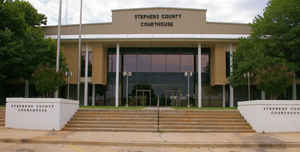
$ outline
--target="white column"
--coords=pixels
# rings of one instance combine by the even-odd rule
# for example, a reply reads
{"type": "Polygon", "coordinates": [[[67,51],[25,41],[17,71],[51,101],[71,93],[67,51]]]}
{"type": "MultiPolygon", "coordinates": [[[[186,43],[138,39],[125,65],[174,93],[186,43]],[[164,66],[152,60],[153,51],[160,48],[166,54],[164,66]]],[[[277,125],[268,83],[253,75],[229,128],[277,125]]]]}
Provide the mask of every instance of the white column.
{"type": "Polygon", "coordinates": [[[115,106],[118,107],[119,105],[119,74],[120,70],[119,72],[120,67],[119,69],[120,59],[120,46],[118,42],[116,52],[116,89],[115,93],[116,91],[115,100],[115,106]]]}
{"type": "Polygon", "coordinates": [[[84,84],[84,106],[88,106],[88,55],[89,57],[88,50],[88,43],[86,43],[86,47],[85,60],[85,77],[84,81],[85,79],[84,84]]]}
{"type": "Polygon", "coordinates": [[[222,87],[223,92],[222,96],[223,94],[223,99],[222,106],[225,107],[226,107],[226,87],[225,83],[222,87]]]}
{"type": "Polygon", "coordinates": [[[92,87],[92,106],[95,106],[95,84],[93,84],[92,87]]]}
{"type": "Polygon", "coordinates": [[[297,88],[296,79],[296,75],[294,71],[293,76],[293,93],[292,97],[293,95],[293,100],[297,100],[297,88]]]}
{"type": "Polygon", "coordinates": [[[201,67],[201,55],[202,49],[201,51],[202,47],[201,49],[201,44],[198,44],[198,106],[199,108],[202,107],[202,101],[201,103],[202,99],[202,80],[201,76],[202,72],[201,67]]]}
{"type": "Polygon", "coordinates": [[[266,98],[265,90],[264,92],[262,89],[261,94],[261,100],[265,100],[266,98]]]}
{"type": "MultiPolygon", "coordinates": [[[[233,107],[234,105],[234,90],[232,86],[230,84],[230,107],[233,107]]],[[[231,43],[230,46],[230,73],[234,72],[233,71],[232,64],[233,66],[233,58],[232,60],[233,54],[233,48],[231,43]]]]}

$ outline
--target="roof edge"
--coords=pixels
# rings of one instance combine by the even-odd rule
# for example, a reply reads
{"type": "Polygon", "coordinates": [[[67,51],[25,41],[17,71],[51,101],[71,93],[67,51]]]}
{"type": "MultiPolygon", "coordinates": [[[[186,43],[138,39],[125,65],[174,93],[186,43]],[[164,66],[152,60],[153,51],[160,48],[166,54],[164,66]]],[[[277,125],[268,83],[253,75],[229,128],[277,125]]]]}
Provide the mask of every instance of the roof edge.
{"type": "MultiPolygon", "coordinates": [[[[108,24],[112,24],[112,22],[101,22],[97,23],[85,23],[81,25],[99,25],[108,24]]],[[[79,24],[69,24],[65,25],[61,25],[62,27],[75,26],[79,26],[79,24]]],[[[59,25],[43,25],[45,26],[41,26],[44,27],[56,27],[59,25]]]]}
{"type": "Polygon", "coordinates": [[[245,23],[231,22],[212,22],[208,21],[205,23],[210,24],[231,24],[236,25],[234,24],[239,25],[248,25],[252,23],[245,23]]]}
{"type": "Polygon", "coordinates": [[[186,8],[170,7],[144,7],[142,8],[133,8],[117,9],[113,9],[112,12],[127,11],[140,10],[144,10],[159,9],[167,9],[180,10],[195,11],[203,11],[207,12],[207,9],[203,9],[191,8],[186,8]]]}

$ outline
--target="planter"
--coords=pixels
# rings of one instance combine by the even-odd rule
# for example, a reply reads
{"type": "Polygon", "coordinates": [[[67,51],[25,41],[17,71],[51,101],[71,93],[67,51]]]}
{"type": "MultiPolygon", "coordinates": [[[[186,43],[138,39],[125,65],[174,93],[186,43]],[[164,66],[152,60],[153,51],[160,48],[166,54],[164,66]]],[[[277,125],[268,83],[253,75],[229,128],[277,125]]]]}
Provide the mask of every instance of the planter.
{"type": "Polygon", "coordinates": [[[256,132],[300,132],[300,101],[296,100],[258,100],[254,101],[238,102],[238,109],[242,115],[252,127],[256,132]]]}
{"type": "Polygon", "coordinates": [[[41,130],[61,130],[65,125],[73,116],[80,106],[78,101],[63,99],[53,98],[6,98],[6,110],[5,127],[8,128],[26,129],[41,130]]]}

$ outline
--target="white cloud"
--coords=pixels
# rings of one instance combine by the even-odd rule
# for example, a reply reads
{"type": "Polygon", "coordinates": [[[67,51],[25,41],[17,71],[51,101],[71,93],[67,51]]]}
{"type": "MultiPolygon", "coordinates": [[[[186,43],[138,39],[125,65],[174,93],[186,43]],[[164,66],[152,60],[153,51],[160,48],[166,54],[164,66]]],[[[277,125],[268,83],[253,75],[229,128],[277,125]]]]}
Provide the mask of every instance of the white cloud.
{"type": "MultiPolygon", "coordinates": [[[[100,0],[83,0],[83,23],[111,22],[111,10],[114,9],[130,8],[151,7],[174,7],[207,9],[207,20],[211,21],[226,22],[238,22],[247,23],[252,22],[253,18],[257,15],[263,13],[263,10],[267,3],[267,0],[200,0],[100,0]]],[[[27,0],[41,13],[45,14],[48,18],[48,25],[56,25],[58,18],[58,8],[59,0],[27,0]]],[[[62,23],[65,23],[66,2],[68,2],[68,20],[67,18],[68,24],[78,24],[79,20],[80,0],[63,0],[62,23]]]]}

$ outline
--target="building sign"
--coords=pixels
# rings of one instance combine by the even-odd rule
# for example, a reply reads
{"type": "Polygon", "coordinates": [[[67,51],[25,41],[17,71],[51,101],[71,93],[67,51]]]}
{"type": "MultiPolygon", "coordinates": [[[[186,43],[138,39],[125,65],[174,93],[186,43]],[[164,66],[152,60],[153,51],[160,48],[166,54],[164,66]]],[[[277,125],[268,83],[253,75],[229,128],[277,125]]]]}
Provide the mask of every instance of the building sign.
{"type": "Polygon", "coordinates": [[[136,21],[141,21],[140,26],[143,27],[174,27],[175,25],[175,21],[173,20],[178,20],[182,19],[183,15],[181,14],[135,14],[134,17],[136,21]]]}

